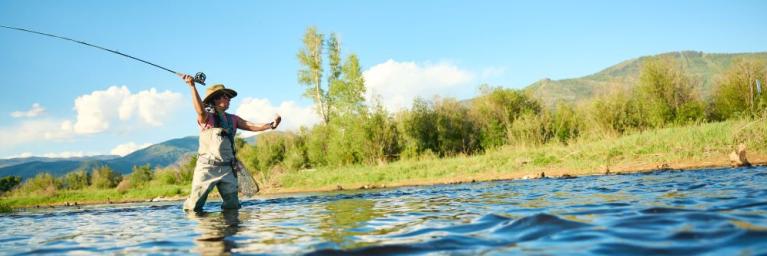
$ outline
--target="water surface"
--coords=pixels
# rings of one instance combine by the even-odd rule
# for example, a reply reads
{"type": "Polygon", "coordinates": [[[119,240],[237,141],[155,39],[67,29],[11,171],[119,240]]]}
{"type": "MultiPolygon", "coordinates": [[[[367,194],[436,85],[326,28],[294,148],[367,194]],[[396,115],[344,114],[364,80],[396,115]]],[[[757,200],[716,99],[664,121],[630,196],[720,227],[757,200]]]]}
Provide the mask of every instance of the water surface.
{"type": "Polygon", "coordinates": [[[656,254],[767,255],[767,167],[750,168],[685,171],[663,171],[654,173],[557,179],[494,182],[401,188],[365,191],[305,194],[247,200],[239,211],[219,211],[220,202],[208,202],[206,214],[184,214],[180,202],[110,205],[46,209],[0,215],[0,254],[155,254],[266,254],[369,255],[394,253],[407,254],[521,254],[652,255],[656,254]]]}

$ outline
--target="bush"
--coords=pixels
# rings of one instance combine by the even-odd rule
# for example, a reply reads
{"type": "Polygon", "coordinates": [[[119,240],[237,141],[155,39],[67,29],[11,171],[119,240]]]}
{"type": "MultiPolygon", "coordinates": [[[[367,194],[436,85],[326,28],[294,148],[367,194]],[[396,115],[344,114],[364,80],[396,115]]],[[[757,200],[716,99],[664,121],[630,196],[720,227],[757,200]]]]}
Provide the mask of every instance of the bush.
{"type": "Polygon", "coordinates": [[[113,188],[117,186],[120,182],[122,180],[122,176],[118,173],[114,172],[110,167],[106,166],[102,166],[97,168],[93,170],[91,181],[91,186],[102,189],[107,188],[113,188]]]}
{"type": "Polygon", "coordinates": [[[499,87],[491,87],[483,84],[480,88],[480,96],[473,100],[471,106],[471,115],[480,129],[480,133],[481,148],[493,148],[510,143],[508,134],[513,122],[526,113],[540,113],[542,109],[540,102],[521,91],[512,89],[506,89],[499,87]]]}
{"type": "Polygon", "coordinates": [[[85,188],[90,186],[90,182],[91,176],[86,170],[77,170],[68,173],[60,179],[63,188],[71,190],[76,190],[85,188]]]}
{"type": "Polygon", "coordinates": [[[51,196],[56,194],[57,190],[58,192],[59,185],[57,181],[51,174],[46,172],[42,172],[24,182],[18,190],[20,192],[30,194],[43,194],[51,196]]]}
{"type": "Polygon", "coordinates": [[[553,118],[550,129],[552,131],[554,139],[563,143],[567,143],[579,136],[584,126],[582,118],[571,104],[558,103],[553,114],[553,118]]]}
{"type": "Polygon", "coordinates": [[[735,62],[729,70],[725,72],[721,78],[715,84],[715,88],[712,97],[712,108],[710,111],[711,118],[715,120],[722,120],[739,117],[752,117],[757,116],[767,102],[767,72],[767,68],[764,61],[749,61],[742,59],[735,62]],[[762,83],[762,94],[758,93],[755,82],[758,78],[762,83]]]}
{"type": "Polygon", "coordinates": [[[188,158],[188,159],[184,164],[179,167],[177,171],[179,184],[191,184],[191,181],[192,182],[198,156],[195,154],[188,158]]]}
{"type": "Polygon", "coordinates": [[[364,157],[368,163],[382,163],[396,160],[399,156],[401,148],[398,140],[399,134],[396,122],[390,117],[388,112],[384,109],[382,105],[377,104],[370,116],[363,122],[365,133],[364,141],[360,142],[365,145],[363,150],[364,152],[364,157]]]}
{"type": "Polygon", "coordinates": [[[180,167],[168,167],[170,168],[157,169],[154,174],[153,182],[162,185],[167,185],[180,184],[182,183],[180,177],[179,173],[180,167]]]}
{"type": "Polygon", "coordinates": [[[5,176],[7,177],[0,178],[0,194],[11,190],[17,186],[21,183],[21,177],[15,176],[5,176]]]}
{"type": "MultiPolygon", "coordinates": [[[[697,120],[697,119],[682,115],[696,114],[690,110],[696,110],[698,105],[702,105],[701,99],[693,92],[700,87],[699,84],[686,74],[679,64],[669,57],[656,57],[645,59],[642,65],[637,92],[635,96],[642,104],[638,105],[643,113],[647,113],[645,120],[654,127],[664,127],[667,123],[682,122],[687,123],[690,119],[697,120]],[[688,111],[685,113],[680,113],[684,111],[688,111]]],[[[701,117],[704,113],[698,113],[701,117]]]]}
{"type": "Polygon", "coordinates": [[[149,164],[142,166],[134,166],[131,174],[129,174],[128,178],[130,186],[129,187],[135,188],[140,187],[151,181],[153,177],[153,173],[149,164]]]}

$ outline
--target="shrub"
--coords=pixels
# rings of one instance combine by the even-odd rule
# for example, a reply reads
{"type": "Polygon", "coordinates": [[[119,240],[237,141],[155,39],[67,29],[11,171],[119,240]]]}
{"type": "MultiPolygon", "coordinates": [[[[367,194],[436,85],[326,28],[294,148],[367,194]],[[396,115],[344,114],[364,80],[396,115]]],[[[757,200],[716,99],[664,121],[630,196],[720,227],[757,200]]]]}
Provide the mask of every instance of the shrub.
{"type": "Polygon", "coordinates": [[[153,173],[149,164],[142,166],[134,166],[132,172],[128,177],[130,187],[137,188],[135,187],[140,187],[152,180],[153,176],[153,173]]]}
{"type": "Polygon", "coordinates": [[[93,173],[91,179],[91,186],[102,189],[107,188],[113,188],[117,186],[122,179],[122,176],[118,173],[114,172],[110,167],[106,166],[102,166],[97,168],[93,170],[93,173]]]}
{"type": "Polygon", "coordinates": [[[7,177],[0,178],[0,194],[11,190],[17,186],[21,183],[21,177],[15,176],[5,176],[7,177]]]}
{"type": "Polygon", "coordinates": [[[77,170],[68,173],[61,178],[61,183],[63,188],[71,190],[76,190],[85,188],[90,186],[90,182],[91,176],[86,170],[77,170]]]}
{"type": "Polygon", "coordinates": [[[20,192],[31,194],[36,194],[55,195],[59,187],[57,180],[50,174],[46,172],[42,172],[24,182],[18,190],[20,192]]]}
{"type": "Polygon", "coordinates": [[[757,115],[767,102],[767,72],[767,68],[764,61],[751,61],[740,59],[735,62],[730,69],[725,72],[721,78],[716,81],[712,99],[711,118],[717,120],[723,120],[741,116],[748,116],[753,117],[757,115]],[[758,78],[762,83],[762,91],[760,95],[755,83],[758,78]]]}

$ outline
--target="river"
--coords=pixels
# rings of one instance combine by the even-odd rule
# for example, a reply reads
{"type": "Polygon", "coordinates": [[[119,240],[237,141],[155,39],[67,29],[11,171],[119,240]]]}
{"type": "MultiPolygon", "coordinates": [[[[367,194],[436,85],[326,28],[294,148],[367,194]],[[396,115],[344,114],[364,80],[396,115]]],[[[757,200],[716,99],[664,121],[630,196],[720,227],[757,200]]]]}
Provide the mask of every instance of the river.
{"type": "Polygon", "coordinates": [[[170,202],[64,207],[30,210],[0,215],[0,254],[230,254],[314,254],[318,255],[433,254],[483,255],[510,254],[654,255],[659,254],[694,255],[767,255],[767,167],[678,171],[657,171],[653,173],[553,179],[522,180],[395,188],[374,190],[284,195],[244,200],[240,211],[220,211],[220,202],[209,202],[204,214],[185,214],[181,208],[181,202],[170,202]]]}

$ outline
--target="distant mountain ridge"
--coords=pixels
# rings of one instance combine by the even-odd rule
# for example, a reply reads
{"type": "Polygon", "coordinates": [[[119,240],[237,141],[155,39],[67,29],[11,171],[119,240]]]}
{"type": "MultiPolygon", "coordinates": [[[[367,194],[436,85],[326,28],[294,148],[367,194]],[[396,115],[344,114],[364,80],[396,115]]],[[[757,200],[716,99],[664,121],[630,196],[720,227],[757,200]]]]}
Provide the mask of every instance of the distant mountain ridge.
{"type": "Polygon", "coordinates": [[[17,165],[32,162],[44,162],[67,161],[77,161],[100,160],[109,160],[121,157],[117,155],[96,155],[94,156],[72,157],[64,158],[66,157],[40,157],[36,156],[28,157],[24,157],[5,159],[0,159],[0,168],[4,167],[9,166],[17,165]]]}
{"type": "Polygon", "coordinates": [[[624,61],[593,74],[578,78],[557,80],[543,79],[527,86],[524,90],[548,106],[552,105],[559,101],[570,102],[579,102],[590,99],[614,88],[630,88],[636,85],[639,79],[642,62],[649,57],[668,56],[679,62],[688,75],[699,81],[701,86],[698,91],[704,98],[711,95],[717,77],[727,71],[738,58],[749,59],[767,60],[767,52],[747,53],[707,53],[690,51],[664,53],[652,56],[645,56],[624,61]]]}
{"type": "Polygon", "coordinates": [[[41,172],[48,172],[55,176],[61,176],[74,170],[81,169],[91,170],[93,168],[105,165],[122,174],[127,174],[131,172],[133,166],[140,166],[148,164],[152,167],[165,167],[175,163],[180,159],[186,156],[196,153],[198,146],[198,136],[183,137],[185,138],[174,139],[159,143],[137,151],[122,157],[116,156],[97,156],[78,158],[71,158],[67,159],[38,157],[21,159],[6,159],[2,160],[1,164],[7,164],[0,168],[0,177],[7,176],[19,176],[23,178],[28,178],[36,175],[41,172]]]}

